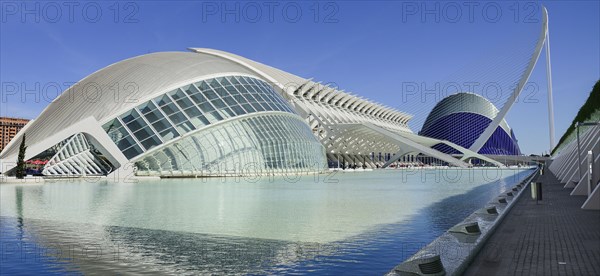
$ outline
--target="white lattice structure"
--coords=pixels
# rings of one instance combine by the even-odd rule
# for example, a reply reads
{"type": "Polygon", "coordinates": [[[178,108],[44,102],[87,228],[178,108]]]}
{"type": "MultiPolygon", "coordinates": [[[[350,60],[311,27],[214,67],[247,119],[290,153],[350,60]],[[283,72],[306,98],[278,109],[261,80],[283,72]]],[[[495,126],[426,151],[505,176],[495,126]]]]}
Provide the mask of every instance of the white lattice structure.
{"type": "Polygon", "coordinates": [[[109,174],[112,170],[111,166],[97,156],[91,151],[91,147],[84,135],[80,132],[59,145],[60,149],[56,153],[48,162],[44,168],[42,174],[49,176],[100,176],[109,174]]]}
{"type": "Polygon", "coordinates": [[[580,132],[578,139],[574,139],[560,149],[553,157],[548,169],[553,172],[560,182],[564,184],[564,188],[573,188],[571,195],[586,195],[588,198],[581,208],[588,209],[600,209],[600,121],[595,125],[586,127],[582,126],[578,127],[580,132]],[[592,153],[591,169],[588,156],[589,151],[592,153]]]}

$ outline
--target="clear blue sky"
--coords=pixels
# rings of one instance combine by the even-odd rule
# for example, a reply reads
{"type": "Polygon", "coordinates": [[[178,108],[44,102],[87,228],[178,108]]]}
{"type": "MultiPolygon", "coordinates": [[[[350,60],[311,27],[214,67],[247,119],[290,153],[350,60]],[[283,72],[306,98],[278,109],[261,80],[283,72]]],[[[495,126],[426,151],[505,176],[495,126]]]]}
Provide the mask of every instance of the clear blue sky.
{"type": "MultiPolygon", "coordinates": [[[[539,11],[524,3],[481,2],[469,8],[466,2],[357,1],[339,2],[255,2],[182,1],[106,2],[78,2],[74,5],[64,2],[18,2],[2,1],[0,33],[0,79],[2,83],[2,98],[0,115],[33,119],[67,85],[119,60],[151,52],[166,51],[184,51],[188,47],[202,47],[219,49],[235,53],[304,77],[337,84],[340,88],[412,113],[419,117],[427,116],[433,102],[402,101],[403,83],[425,83],[432,86],[436,82],[452,80],[452,76],[468,74],[468,65],[492,61],[495,54],[507,49],[524,52],[538,36],[540,22],[529,22],[540,17],[539,11]],[[434,9],[439,5],[437,12],[423,14],[423,9],[434,9]],[[224,9],[234,10],[229,14],[223,13],[224,9]],[[16,86],[20,93],[13,94],[16,86]]],[[[551,46],[557,140],[568,126],[600,75],[600,6],[598,1],[543,1],[550,14],[551,46]]],[[[540,153],[548,149],[548,125],[546,117],[546,95],[545,60],[543,55],[530,81],[537,84],[538,89],[532,96],[533,101],[515,104],[506,119],[514,130],[524,153],[540,153]]],[[[411,125],[416,132],[421,125],[411,125]]]]}

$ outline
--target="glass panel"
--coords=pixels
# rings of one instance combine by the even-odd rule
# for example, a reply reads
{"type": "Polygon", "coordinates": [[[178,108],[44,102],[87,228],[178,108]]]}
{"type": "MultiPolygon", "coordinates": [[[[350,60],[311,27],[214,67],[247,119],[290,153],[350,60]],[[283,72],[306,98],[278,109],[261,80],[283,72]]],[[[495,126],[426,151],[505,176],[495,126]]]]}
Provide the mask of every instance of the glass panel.
{"type": "Polygon", "coordinates": [[[288,105],[287,101],[280,96],[280,95],[277,94],[275,95],[274,96],[280,104],[284,106],[288,105]]]}
{"type": "Polygon", "coordinates": [[[216,110],[207,102],[205,103],[203,103],[199,105],[199,106],[203,113],[207,113],[216,110]]]}
{"type": "Polygon", "coordinates": [[[258,85],[258,83],[256,79],[254,78],[248,78],[248,82],[251,84],[256,85],[258,85]]]}
{"type": "Polygon", "coordinates": [[[141,154],[142,153],[142,149],[138,146],[136,145],[132,147],[123,151],[123,153],[128,159],[132,159],[132,158],[141,154]]]}
{"type": "Polygon", "coordinates": [[[276,105],[278,106],[278,110],[280,111],[284,111],[285,113],[286,110],[284,106],[280,104],[276,105]]]}
{"type": "Polygon", "coordinates": [[[166,105],[161,107],[161,108],[166,115],[169,116],[174,113],[176,113],[180,111],[178,107],[175,104],[171,103],[166,105]]]}
{"type": "Polygon", "coordinates": [[[250,105],[251,104],[245,103],[241,105],[243,106],[242,107],[249,113],[252,113],[257,111],[250,105]]]}
{"type": "Polygon", "coordinates": [[[164,119],[164,116],[157,110],[155,110],[148,113],[143,116],[151,123],[152,123],[159,120],[164,119]]]}
{"type": "Polygon", "coordinates": [[[219,87],[214,88],[215,91],[220,97],[224,97],[228,95],[227,89],[226,91],[223,87],[219,86],[219,87]]]}
{"type": "Polygon", "coordinates": [[[231,82],[230,83],[227,77],[223,78],[219,78],[219,82],[224,86],[230,86],[232,85],[231,82]]]}
{"type": "Polygon", "coordinates": [[[237,85],[235,85],[234,88],[241,93],[244,93],[242,94],[246,95],[253,93],[251,94],[256,94],[256,91],[248,89],[244,86],[239,84],[237,85]]]}
{"type": "Polygon", "coordinates": [[[223,118],[217,111],[213,111],[211,114],[220,121],[221,120],[223,120],[223,118]]]}
{"type": "Polygon", "coordinates": [[[258,85],[257,80],[256,78],[248,78],[248,82],[253,85],[258,85]]]}
{"type": "Polygon", "coordinates": [[[198,128],[199,128],[205,125],[209,125],[210,123],[205,117],[201,115],[201,116],[191,118],[190,121],[198,128]]]}
{"type": "Polygon", "coordinates": [[[183,88],[180,89],[183,90],[185,94],[189,96],[194,94],[201,93],[201,92],[197,87],[197,86],[192,84],[183,88]]]}
{"type": "Polygon", "coordinates": [[[221,99],[214,99],[216,100],[212,100],[211,103],[213,103],[213,104],[217,109],[221,109],[227,106],[225,104],[221,99]]]}
{"type": "Polygon", "coordinates": [[[120,140],[117,144],[118,148],[122,150],[131,147],[131,146],[136,144],[135,140],[130,136],[128,134],[127,136],[120,140]]]}
{"type": "Polygon", "coordinates": [[[185,93],[189,95],[198,93],[202,92],[193,84],[182,88],[183,91],[185,91],[185,93]]]}
{"type": "Polygon", "coordinates": [[[187,121],[187,119],[181,112],[177,112],[177,113],[170,114],[169,117],[174,124],[177,125],[183,122],[187,121]]]}
{"type": "Polygon", "coordinates": [[[245,97],[248,101],[248,102],[253,103],[258,102],[258,98],[255,97],[256,94],[247,93],[244,95],[245,97]]]}
{"type": "Polygon", "coordinates": [[[195,130],[195,128],[192,123],[191,123],[187,121],[177,126],[177,128],[181,133],[185,133],[189,132],[193,130],[195,130]]]}
{"type": "Polygon", "coordinates": [[[163,106],[167,104],[172,103],[171,99],[166,95],[165,95],[155,98],[154,100],[159,106],[163,106]]]}
{"type": "Polygon", "coordinates": [[[240,115],[246,114],[246,112],[238,105],[236,105],[231,107],[235,113],[239,116],[240,115]]]}
{"type": "Polygon", "coordinates": [[[143,119],[141,118],[139,118],[126,124],[130,131],[135,132],[144,127],[147,126],[143,119]]]}
{"type": "Polygon", "coordinates": [[[133,133],[133,135],[140,141],[147,139],[149,137],[154,135],[154,132],[147,126],[146,126],[133,133]]]}
{"type": "Polygon", "coordinates": [[[156,106],[151,102],[147,102],[138,106],[138,109],[144,114],[148,113],[154,110],[156,110],[156,106]]]}
{"type": "Polygon", "coordinates": [[[229,116],[227,117],[232,117],[236,116],[234,112],[229,108],[225,108],[221,110],[226,114],[227,115],[229,116]]]}
{"type": "Polygon", "coordinates": [[[259,84],[258,85],[262,86],[265,89],[269,91],[274,91],[273,88],[273,87],[272,83],[265,81],[255,81],[259,84]]]}
{"type": "Polygon", "coordinates": [[[179,137],[179,133],[173,128],[170,128],[165,130],[161,132],[160,131],[160,136],[162,137],[164,141],[167,141],[172,139],[176,137],[179,137]]]}
{"type": "Polygon", "coordinates": [[[267,96],[263,93],[260,93],[255,95],[258,100],[262,102],[271,102],[267,96]]]}
{"type": "Polygon", "coordinates": [[[136,110],[132,110],[130,111],[129,111],[120,116],[123,121],[123,122],[127,124],[127,123],[132,121],[140,117],[136,110]]]}
{"type": "Polygon", "coordinates": [[[258,112],[266,110],[259,104],[260,103],[255,102],[253,102],[252,105],[258,112]]]}
{"type": "Polygon", "coordinates": [[[113,129],[117,129],[116,128],[122,127],[122,125],[118,120],[114,119],[111,121],[110,121],[103,125],[103,129],[108,133],[109,132],[113,129]]]}
{"type": "Polygon", "coordinates": [[[261,102],[260,102],[267,112],[268,111],[276,110],[273,105],[269,104],[267,101],[263,101],[261,102]]]}
{"type": "Polygon", "coordinates": [[[226,100],[225,101],[227,104],[227,106],[231,106],[239,104],[231,97],[226,97],[222,100],[226,100]]]}
{"type": "Polygon", "coordinates": [[[244,76],[242,77],[241,75],[239,78],[238,76],[238,81],[239,79],[240,83],[245,84],[249,84],[247,78],[249,78],[244,76]]]}
{"type": "Polygon", "coordinates": [[[217,94],[211,89],[212,90],[209,90],[203,91],[204,96],[208,99],[210,100],[218,98],[217,94]]]}
{"type": "Polygon", "coordinates": [[[193,102],[189,99],[187,97],[177,100],[176,103],[182,108],[180,109],[185,109],[189,108],[193,106],[195,106],[193,102]]]}
{"type": "Polygon", "coordinates": [[[230,94],[236,99],[240,99],[240,92],[235,89],[235,87],[231,86],[227,86],[225,87],[230,94]]]}
{"type": "Polygon", "coordinates": [[[206,113],[205,115],[208,120],[214,123],[215,122],[221,121],[223,119],[221,115],[216,111],[212,111],[214,112],[206,113]]]}
{"type": "Polygon", "coordinates": [[[231,83],[235,85],[235,84],[239,84],[239,80],[238,82],[237,77],[233,76],[229,76],[231,77],[226,77],[231,83]]]}
{"type": "Polygon", "coordinates": [[[126,138],[129,137],[129,133],[122,127],[114,129],[113,129],[107,133],[110,138],[113,142],[117,143],[121,140],[126,138]]]}
{"type": "MultiPolygon", "coordinates": [[[[180,89],[178,89],[168,93],[171,98],[176,101],[182,98],[186,98],[186,96],[184,92],[180,89]]],[[[189,84],[187,87],[189,88],[189,84]]]]}
{"type": "Polygon", "coordinates": [[[200,90],[205,91],[210,90],[210,87],[208,85],[206,81],[201,81],[203,82],[196,83],[196,85],[200,90]]]}
{"type": "Polygon", "coordinates": [[[164,119],[157,121],[151,124],[157,132],[160,132],[166,129],[171,128],[171,124],[165,119],[164,119]]]}
{"type": "Polygon", "coordinates": [[[199,109],[194,106],[194,107],[189,108],[184,110],[185,114],[189,115],[188,116],[188,117],[193,118],[202,115],[202,113],[199,109]]]}
{"type": "Polygon", "coordinates": [[[199,119],[206,125],[210,124],[210,123],[204,116],[200,116],[196,118],[199,119]]]}
{"type": "Polygon", "coordinates": [[[271,93],[266,93],[262,94],[262,95],[264,99],[265,98],[271,103],[278,103],[278,102],[273,96],[271,93]]]}
{"type": "Polygon", "coordinates": [[[198,93],[196,94],[190,95],[190,98],[197,104],[199,104],[207,102],[207,100],[202,93],[198,93]]]}
{"type": "Polygon", "coordinates": [[[140,142],[145,149],[148,150],[149,150],[158,145],[162,143],[161,142],[160,139],[156,136],[152,136],[147,139],[143,141],[140,142]]]}
{"type": "Polygon", "coordinates": [[[215,78],[211,79],[207,81],[212,88],[220,87],[221,85],[218,80],[218,79],[222,79],[220,78],[215,78]]]}
{"type": "Polygon", "coordinates": [[[251,93],[255,94],[260,93],[264,93],[264,92],[254,87],[256,86],[253,85],[243,85],[243,89],[238,89],[241,91],[249,91],[251,93]]]}

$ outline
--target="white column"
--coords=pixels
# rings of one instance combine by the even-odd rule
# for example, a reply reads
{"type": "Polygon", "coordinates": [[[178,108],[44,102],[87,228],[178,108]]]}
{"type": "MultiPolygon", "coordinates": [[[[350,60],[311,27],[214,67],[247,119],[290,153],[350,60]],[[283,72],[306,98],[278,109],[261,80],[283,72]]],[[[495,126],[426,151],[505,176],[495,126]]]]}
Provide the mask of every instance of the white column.
{"type": "Polygon", "coordinates": [[[553,105],[552,84],[551,69],[550,50],[549,29],[549,25],[546,30],[546,41],[545,45],[546,47],[546,65],[547,87],[548,109],[549,131],[549,137],[550,147],[549,152],[553,152],[552,151],[555,145],[555,141],[554,118],[553,105]]]}

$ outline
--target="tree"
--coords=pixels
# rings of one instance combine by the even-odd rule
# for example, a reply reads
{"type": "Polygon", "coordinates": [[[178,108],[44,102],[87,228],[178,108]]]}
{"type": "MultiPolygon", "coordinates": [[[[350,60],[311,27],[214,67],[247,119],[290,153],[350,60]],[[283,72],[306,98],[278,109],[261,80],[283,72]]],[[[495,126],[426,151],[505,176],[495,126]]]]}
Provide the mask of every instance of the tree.
{"type": "Polygon", "coordinates": [[[589,119],[592,114],[600,109],[600,79],[595,84],[588,98],[578,112],[576,116],[573,120],[571,124],[560,139],[558,143],[552,151],[551,154],[554,154],[559,147],[565,142],[574,131],[576,131],[576,126],[578,122],[583,122],[588,119],[589,119]]]}
{"type": "Polygon", "coordinates": [[[26,138],[24,133],[23,136],[20,146],[17,163],[16,172],[16,176],[18,179],[22,179],[25,177],[26,173],[26,169],[25,160],[24,162],[26,148],[25,141],[26,138]]]}

